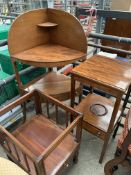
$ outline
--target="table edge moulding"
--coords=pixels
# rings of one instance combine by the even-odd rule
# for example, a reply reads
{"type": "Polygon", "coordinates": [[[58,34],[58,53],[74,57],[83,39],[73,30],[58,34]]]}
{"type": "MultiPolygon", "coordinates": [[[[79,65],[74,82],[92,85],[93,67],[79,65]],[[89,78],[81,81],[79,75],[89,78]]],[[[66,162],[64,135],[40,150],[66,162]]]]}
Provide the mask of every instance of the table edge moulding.
{"type": "Polygon", "coordinates": [[[125,92],[129,86],[131,77],[131,63],[124,62],[124,64],[123,65],[123,61],[110,58],[103,56],[95,55],[93,56],[84,62],[80,65],[80,69],[78,66],[76,67],[72,70],[72,75],[73,73],[75,77],[76,76],[84,78],[84,77],[90,81],[90,80],[95,83],[102,85],[106,87],[110,86],[114,91],[116,90],[120,92],[121,93],[125,92]],[[105,69],[104,71],[103,66],[105,67],[106,65],[107,69],[105,68],[108,73],[105,80],[105,77],[102,75],[106,74],[105,69]],[[113,67],[113,73],[112,70],[108,68],[111,68],[114,63],[116,67],[116,71],[113,67]],[[112,77],[120,80],[120,81],[116,83],[114,78],[113,80],[112,77]],[[121,76],[123,76],[123,80],[121,83],[121,76]],[[92,66],[94,65],[93,69],[92,70],[92,66]],[[107,60],[109,64],[111,65],[107,64],[107,60]],[[100,75],[99,73],[100,71],[100,75]],[[111,77],[109,77],[110,75],[111,77]]]}

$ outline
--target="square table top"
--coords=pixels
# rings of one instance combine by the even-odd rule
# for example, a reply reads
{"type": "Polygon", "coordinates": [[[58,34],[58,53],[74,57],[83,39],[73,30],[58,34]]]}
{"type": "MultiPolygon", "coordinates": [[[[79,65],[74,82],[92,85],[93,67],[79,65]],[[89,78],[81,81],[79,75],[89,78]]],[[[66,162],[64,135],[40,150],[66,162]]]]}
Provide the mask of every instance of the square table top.
{"type": "Polygon", "coordinates": [[[124,62],[119,60],[113,59],[107,57],[96,55],[93,56],[72,70],[72,74],[76,75],[80,77],[83,77],[88,80],[96,82],[101,85],[105,85],[112,88],[117,89],[120,91],[125,92],[131,83],[131,63],[124,62]]]}

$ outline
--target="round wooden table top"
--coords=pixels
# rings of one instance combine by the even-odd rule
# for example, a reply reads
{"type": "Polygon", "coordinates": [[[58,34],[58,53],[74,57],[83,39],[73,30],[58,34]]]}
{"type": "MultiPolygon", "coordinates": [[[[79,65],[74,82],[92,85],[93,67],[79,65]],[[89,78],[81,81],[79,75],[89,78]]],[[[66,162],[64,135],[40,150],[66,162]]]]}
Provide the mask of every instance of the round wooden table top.
{"type": "Polygon", "coordinates": [[[0,157],[0,175],[29,175],[27,173],[14,163],[4,158],[0,157]]]}

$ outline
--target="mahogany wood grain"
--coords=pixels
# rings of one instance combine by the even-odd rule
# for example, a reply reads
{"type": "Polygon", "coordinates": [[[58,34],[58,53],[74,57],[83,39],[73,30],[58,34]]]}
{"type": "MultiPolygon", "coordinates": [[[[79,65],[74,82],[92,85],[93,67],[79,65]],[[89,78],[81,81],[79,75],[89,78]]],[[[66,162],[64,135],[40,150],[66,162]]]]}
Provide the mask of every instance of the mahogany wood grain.
{"type": "MultiPolygon", "coordinates": [[[[83,29],[79,21],[75,17],[68,13],[63,11],[52,9],[39,9],[30,11],[23,14],[18,17],[17,18],[12,25],[9,33],[8,42],[9,50],[14,67],[21,95],[23,95],[24,88],[21,83],[20,77],[16,65],[16,61],[20,61],[20,62],[38,67],[49,67],[47,68],[56,67],[61,67],[74,62],[78,60],[85,60],[87,52],[87,42],[85,34],[83,29]]],[[[67,80],[67,84],[64,88],[65,83],[64,82],[63,86],[61,81],[54,85],[50,83],[49,85],[55,88],[55,92],[54,92],[53,96],[56,96],[59,90],[66,89],[64,93],[59,92],[59,97],[61,94],[61,98],[65,97],[65,93],[69,98],[70,94],[70,91],[67,92],[66,87],[71,84],[67,80]],[[61,82],[61,88],[58,87],[61,82]]],[[[44,82],[42,78],[41,83],[44,82]]],[[[52,92],[48,93],[52,95],[52,92]]],[[[36,84],[33,86],[36,87],[36,84]]],[[[42,86],[41,84],[41,88],[43,88],[42,86]]]]}
{"type": "Polygon", "coordinates": [[[10,55],[35,47],[42,44],[47,44],[45,43],[49,42],[49,34],[48,30],[44,30],[38,27],[37,24],[43,23],[48,21],[47,13],[47,9],[37,9],[39,10],[34,10],[33,13],[30,11],[23,14],[18,17],[13,23],[10,29],[9,34],[8,40],[8,44],[10,55]]]}
{"type": "MultiPolygon", "coordinates": [[[[52,124],[52,122],[51,122],[43,116],[35,116],[29,123],[25,124],[20,128],[14,132],[15,137],[32,152],[37,156],[35,157],[39,157],[46,149],[62,132],[62,131],[59,127],[52,124]],[[48,136],[47,138],[47,134],[48,132],[48,136]]],[[[68,156],[72,153],[75,148],[76,148],[77,144],[73,139],[74,138],[70,135],[68,135],[59,145],[47,158],[44,162],[45,164],[46,173],[49,174],[54,174],[58,171],[61,166],[66,160],[68,156]]]]}
{"type": "MultiPolygon", "coordinates": [[[[77,106],[76,107],[75,109],[80,112],[84,114],[83,121],[83,128],[99,137],[104,140],[106,136],[111,118],[114,106],[113,102],[111,100],[104,97],[93,94],[89,94],[86,98],[83,99],[81,103],[77,106]],[[99,104],[105,106],[105,107],[107,110],[107,114],[106,114],[102,116],[95,115],[95,114],[91,112],[90,107],[94,104],[99,104]],[[89,125],[89,129],[88,127],[89,125]]],[[[116,118],[114,125],[115,125],[120,114],[120,111],[119,111],[116,118]]]]}
{"type": "MultiPolygon", "coordinates": [[[[39,80],[35,82],[32,83],[32,84],[24,86],[25,91],[30,92],[35,89],[37,89],[43,92],[52,96],[53,97],[58,99],[62,101],[63,100],[65,100],[70,99],[71,95],[70,93],[71,91],[71,81],[70,77],[66,76],[63,74],[58,74],[54,72],[49,72],[51,73],[46,74],[46,76],[45,76],[39,80]]],[[[76,92],[79,92],[80,90],[80,83],[77,82],[76,85],[76,92]]]]}
{"type": "MultiPolygon", "coordinates": [[[[123,37],[131,38],[131,34],[130,30],[131,26],[131,20],[129,19],[122,19],[114,18],[116,19],[112,18],[107,18],[106,21],[105,25],[104,34],[112,35],[116,36],[123,37]]],[[[102,45],[107,46],[109,46],[117,48],[126,50],[130,50],[131,48],[130,44],[125,43],[121,43],[113,41],[103,39],[102,41],[102,45]]],[[[125,57],[128,55],[121,53],[116,52],[118,51],[110,51],[106,49],[101,49],[104,51],[109,52],[116,53],[120,56],[125,57]]]]}
{"type": "MultiPolygon", "coordinates": [[[[101,154],[99,161],[101,164],[103,159],[103,158],[112,132],[116,122],[118,114],[120,113],[119,110],[120,105],[122,97],[126,91],[130,86],[131,82],[131,63],[128,63],[116,60],[106,57],[95,55],[89,59],[72,70],[71,81],[71,106],[74,107],[75,91],[75,82],[78,81],[81,83],[86,85],[86,84],[91,86],[93,88],[91,89],[96,88],[105,92],[107,92],[112,95],[116,97],[116,100],[113,106],[106,101],[99,97],[95,97],[91,95],[87,96],[87,99],[86,99],[79,104],[78,108],[78,110],[80,105],[80,110],[84,112],[83,128],[103,139],[104,141],[101,154]],[[112,112],[107,113],[107,119],[106,121],[106,117],[102,118],[94,117],[89,110],[90,107],[92,103],[98,104],[101,103],[108,109],[112,112]]],[[[93,91],[90,92],[93,93],[93,91]]]]}
{"type": "MultiPolygon", "coordinates": [[[[9,51],[11,55],[11,56],[36,47],[41,45],[48,44],[54,44],[58,45],[58,51],[60,45],[74,50],[82,52],[86,54],[87,49],[87,45],[86,38],[84,31],[80,23],[75,17],[68,13],[63,11],[52,9],[36,9],[38,10],[33,10],[25,13],[21,15],[16,19],[12,25],[10,30],[8,39],[9,51]],[[51,28],[50,30],[48,29],[38,27],[38,25],[42,23],[47,23],[45,22],[49,22],[54,23],[59,25],[56,27],[51,28]]],[[[54,57],[51,54],[48,61],[50,62],[54,57]]],[[[65,51],[63,54],[66,55],[66,52],[67,52],[68,57],[70,52],[65,51]]],[[[61,60],[63,60],[63,55],[61,55],[61,60]]],[[[36,55],[36,59],[41,55],[38,55],[38,57],[36,55]]],[[[72,54],[75,54],[74,51],[72,54]]],[[[23,58],[21,57],[21,59],[25,59],[23,58]]],[[[53,50],[49,51],[52,52],[53,50]]],[[[44,49],[43,46],[42,49],[44,49]]],[[[38,49],[39,51],[39,46],[38,49]]]]}
{"type": "MultiPolygon", "coordinates": [[[[131,82],[131,63],[129,63],[117,60],[112,59],[107,57],[96,55],[95,55],[83,63],[79,66],[75,67],[72,71],[73,74],[84,77],[90,81],[90,79],[93,83],[94,81],[95,87],[97,83],[97,85],[101,85],[97,88],[103,89],[102,86],[104,86],[108,88],[109,86],[113,89],[119,92],[119,91],[123,93],[124,92],[126,91],[129,86],[131,82]]],[[[116,91],[115,93],[117,93],[116,91]]]]}
{"type": "Polygon", "coordinates": [[[129,168],[129,170],[131,170],[130,161],[129,163],[130,158],[129,151],[128,153],[128,148],[131,143],[131,129],[130,129],[128,134],[123,143],[122,146],[121,155],[119,152],[119,155],[116,155],[115,158],[109,161],[105,164],[104,169],[105,175],[113,175],[114,173],[113,169],[114,171],[115,169],[113,168],[117,168],[115,167],[119,168],[117,166],[121,164],[122,166],[123,164],[123,168],[129,168]],[[128,160],[127,158],[128,156],[128,160]]]}
{"type": "MultiPolygon", "coordinates": [[[[77,157],[80,145],[81,133],[81,126],[82,118],[81,114],[70,107],[66,106],[54,98],[44,94],[41,92],[36,90],[23,96],[11,104],[10,104],[5,108],[0,110],[0,115],[2,115],[8,111],[12,108],[12,109],[21,103],[26,103],[24,102],[28,100],[34,96],[36,112],[41,114],[33,116],[31,117],[33,118],[27,121],[16,129],[13,133],[9,133],[6,129],[0,126],[0,143],[9,157],[17,164],[21,167],[27,172],[32,175],[53,175],[60,174],[62,170],[63,170],[73,157],[77,157]],[[41,100],[40,99],[41,95],[48,100],[47,101],[57,106],[57,109],[61,108],[67,113],[74,116],[74,120],[67,128],[63,129],[50,120],[42,113],[40,105],[41,100]],[[72,134],[73,129],[75,128],[76,133],[72,134]]],[[[67,115],[64,116],[67,117],[67,115]]],[[[57,113],[58,115],[58,110],[57,113]]]]}
{"type": "Polygon", "coordinates": [[[57,28],[54,28],[50,30],[50,39],[51,43],[58,44],[72,49],[80,51],[86,54],[87,50],[87,40],[82,26],[76,17],[75,17],[69,13],[65,12],[66,11],[61,11],[54,9],[55,10],[49,9],[48,10],[48,17],[49,21],[50,21],[54,23],[58,24],[57,28]]]}
{"type": "Polygon", "coordinates": [[[70,48],[65,47],[61,45],[55,44],[43,44],[45,45],[40,45],[36,47],[30,48],[32,49],[25,50],[21,52],[14,54],[11,56],[13,60],[18,60],[22,62],[23,63],[31,65],[38,67],[56,67],[54,66],[60,67],[69,64],[78,60],[85,60],[86,56],[86,54],[80,51],[75,50],[70,48]]]}

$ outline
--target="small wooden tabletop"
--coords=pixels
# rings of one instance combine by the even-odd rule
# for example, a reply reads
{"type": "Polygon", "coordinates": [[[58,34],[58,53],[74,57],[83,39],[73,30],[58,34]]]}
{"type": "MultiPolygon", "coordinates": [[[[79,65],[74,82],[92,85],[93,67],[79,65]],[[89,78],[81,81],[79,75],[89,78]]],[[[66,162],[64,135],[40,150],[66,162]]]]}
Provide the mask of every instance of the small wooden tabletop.
{"type": "Polygon", "coordinates": [[[89,81],[93,81],[101,85],[105,85],[111,88],[117,89],[119,91],[125,92],[129,86],[131,82],[131,63],[129,63],[113,59],[102,56],[96,55],[87,60],[83,63],[76,67],[72,70],[72,74],[88,79],[89,81]]]}
{"type": "Polygon", "coordinates": [[[22,62],[26,64],[28,64],[40,67],[50,67],[63,66],[68,64],[81,59],[85,59],[86,58],[86,54],[84,52],[80,52],[80,51],[65,47],[60,45],[54,44],[44,44],[46,45],[41,45],[28,50],[26,50],[22,52],[16,53],[18,54],[11,55],[12,59],[16,60],[20,60],[22,62]]]}

